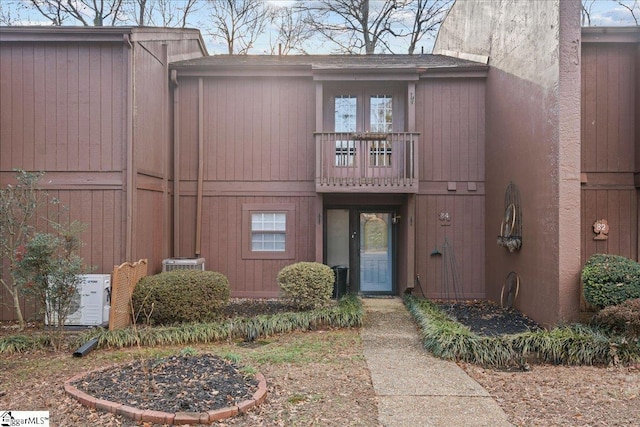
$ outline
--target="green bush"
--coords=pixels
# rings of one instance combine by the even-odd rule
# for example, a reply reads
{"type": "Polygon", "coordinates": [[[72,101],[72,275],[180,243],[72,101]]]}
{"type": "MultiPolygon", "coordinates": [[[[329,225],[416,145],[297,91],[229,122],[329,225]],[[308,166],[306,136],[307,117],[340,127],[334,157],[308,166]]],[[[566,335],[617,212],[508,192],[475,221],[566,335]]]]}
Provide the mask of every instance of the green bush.
{"type": "Polygon", "coordinates": [[[601,308],[620,304],[629,299],[640,298],[640,263],[634,261],[617,255],[594,254],[586,262],[582,272],[582,279],[584,286],[584,294],[586,301],[593,305],[601,308]]]}
{"type": "Polygon", "coordinates": [[[135,318],[139,322],[148,322],[152,324],[166,324],[192,322],[210,322],[220,318],[220,309],[227,304],[229,297],[229,281],[223,274],[209,271],[176,270],[142,278],[137,284],[132,297],[135,318]]]}
{"type": "Polygon", "coordinates": [[[277,280],[282,292],[283,297],[291,304],[296,307],[304,310],[319,308],[327,304],[330,300],[333,292],[334,276],[333,270],[326,265],[313,262],[301,262],[284,267],[278,274],[277,280]]]}
{"type": "Polygon", "coordinates": [[[632,340],[638,340],[640,337],[640,298],[628,300],[621,304],[604,308],[594,317],[593,322],[598,325],[605,327],[613,332],[621,334],[632,340]]]}

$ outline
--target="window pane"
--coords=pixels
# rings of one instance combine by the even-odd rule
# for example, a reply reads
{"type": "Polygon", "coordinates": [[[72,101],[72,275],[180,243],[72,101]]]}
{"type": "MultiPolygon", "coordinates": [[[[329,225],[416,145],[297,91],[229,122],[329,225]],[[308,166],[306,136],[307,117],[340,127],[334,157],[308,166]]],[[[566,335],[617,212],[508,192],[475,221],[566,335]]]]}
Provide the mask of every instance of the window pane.
{"type": "Polygon", "coordinates": [[[384,95],[375,95],[370,97],[370,126],[372,132],[382,132],[387,133],[392,132],[393,127],[392,124],[392,96],[384,95]]]}
{"type": "Polygon", "coordinates": [[[267,251],[284,252],[286,248],[286,213],[282,212],[259,212],[251,214],[251,245],[252,251],[267,251]]]}
{"type": "Polygon", "coordinates": [[[356,118],[357,98],[354,96],[335,96],[335,132],[356,132],[356,118]]]}
{"type": "Polygon", "coordinates": [[[252,231],[286,231],[286,213],[282,212],[265,212],[263,213],[252,213],[252,231]]]}
{"type": "Polygon", "coordinates": [[[252,234],[252,251],[264,251],[285,252],[285,233],[261,233],[257,232],[252,234]]]}

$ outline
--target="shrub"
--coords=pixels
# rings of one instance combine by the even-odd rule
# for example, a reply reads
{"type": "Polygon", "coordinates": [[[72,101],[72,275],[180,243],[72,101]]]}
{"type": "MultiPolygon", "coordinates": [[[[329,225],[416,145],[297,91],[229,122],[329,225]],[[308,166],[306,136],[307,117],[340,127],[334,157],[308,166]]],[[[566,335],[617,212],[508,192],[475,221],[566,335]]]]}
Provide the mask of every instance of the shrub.
{"type": "Polygon", "coordinates": [[[637,340],[640,336],[640,298],[628,300],[619,305],[611,306],[604,308],[594,317],[593,322],[598,325],[605,327],[632,340],[637,340]]]}
{"type": "Polygon", "coordinates": [[[587,302],[600,308],[620,304],[629,299],[640,298],[640,264],[634,261],[617,255],[595,254],[590,257],[585,264],[582,273],[582,279],[584,286],[584,295],[587,302]]]}
{"type": "Polygon", "coordinates": [[[290,304],[301,309],[312,309],[319,308],[327,304],[330,300],[332,295],[334,280],[334,274],[332,269],[326,265],[313,262],[301,262],[284,267],[278,274],[277,280],[282,292],[284,298],[288,300],[290,304]]]}
{"type": "Polygon", "coordinates": [[[220,309],[227,304],[229,297],[229,281],[223,274],[209,271],[176,270],[142,278],[137,284],[132,297],[132,302],[137,322],[148,321],[152,324],[166,324],[190,322],[209,322],[218,319],[220,315],[220,309]]]}

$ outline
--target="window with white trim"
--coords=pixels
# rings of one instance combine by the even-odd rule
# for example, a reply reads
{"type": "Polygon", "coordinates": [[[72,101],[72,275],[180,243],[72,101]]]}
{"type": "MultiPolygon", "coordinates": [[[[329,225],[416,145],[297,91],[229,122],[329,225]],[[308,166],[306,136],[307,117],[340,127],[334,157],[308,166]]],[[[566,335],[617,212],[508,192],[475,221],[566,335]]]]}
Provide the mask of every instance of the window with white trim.
{"type": "Polygon", "coordinates": [[[295,204],[289,203],[244,203],[242,207],[242,259],[293,259],[295,255],[295,204]]]}

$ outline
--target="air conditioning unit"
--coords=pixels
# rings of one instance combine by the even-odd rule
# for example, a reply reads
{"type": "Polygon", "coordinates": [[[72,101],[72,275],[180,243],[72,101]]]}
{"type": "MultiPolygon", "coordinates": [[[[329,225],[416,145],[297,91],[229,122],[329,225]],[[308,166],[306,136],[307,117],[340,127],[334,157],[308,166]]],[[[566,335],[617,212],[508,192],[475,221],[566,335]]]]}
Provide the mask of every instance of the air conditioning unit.
{"type": "MultiPolygon", "coordinates": [[[[107,274],[89,274],[81,276],[81,281],[75,294],[71,304],[70,310],[65,323],[66,326],[103,326],[108,325],[110,310],[111,275],[107,274]]],[[[54,312],[52,321],[55,326],[57,323],[57,317],[54,312]]]]}
{"type": "Polygon", "coordinates": [[[177,270],[198,270],[205,271],[205,258],[172,258],[163,260],[162,265],[162,271],[165,272],[177,270]]]}

